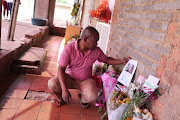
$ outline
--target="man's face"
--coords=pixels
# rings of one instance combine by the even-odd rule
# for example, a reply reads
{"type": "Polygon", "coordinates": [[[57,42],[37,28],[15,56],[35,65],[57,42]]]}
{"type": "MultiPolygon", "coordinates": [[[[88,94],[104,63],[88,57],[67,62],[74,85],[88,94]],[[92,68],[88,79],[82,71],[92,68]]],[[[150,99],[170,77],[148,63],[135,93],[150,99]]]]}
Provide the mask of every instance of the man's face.
{"type": "Polygon", "coordinates": [[[87,48],[92,50],[93,49],[97,46],[97,43],[99,39],[99,37],[91,37],[87,38],[86,44],[87,42],[86,46],[87,44],[87,48]]]}

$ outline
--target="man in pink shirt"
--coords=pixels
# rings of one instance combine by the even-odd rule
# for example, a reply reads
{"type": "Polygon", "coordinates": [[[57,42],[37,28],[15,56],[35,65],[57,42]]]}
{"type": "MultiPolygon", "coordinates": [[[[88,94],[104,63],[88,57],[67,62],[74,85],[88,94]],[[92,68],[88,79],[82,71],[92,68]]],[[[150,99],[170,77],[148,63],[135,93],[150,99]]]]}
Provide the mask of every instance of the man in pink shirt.
{"type": "Polygon", "coordinates": [[[52,78],[48,81],[48,86],[51,91],[56,95],[56,99],[54,99],[54,102],[56,106],[61,106],[63,101],[67,103],[68,103],[71,96],[68,90],[69,89],[79,89],[81,92],[78,96],[80,100],[80,105],[85,108],[89,107],[89,102],[95,101],[97,97],[98,93],[95,82],[92,78],[92,67],[93,63],[97,60],[100,62],[103,62],[108,64],[115,65],[125,63],[131,58],[127,57],[121,60],[122,59],[116,59],[109,57],[106,56],[98,46],[97,48],[97,42],[99,39],[99,34],[97,30],[92,27],[88,27],[83,30],[83,31],[80,39],[67,45],[64,49],[59,60],[58,75],[52,78]]]}

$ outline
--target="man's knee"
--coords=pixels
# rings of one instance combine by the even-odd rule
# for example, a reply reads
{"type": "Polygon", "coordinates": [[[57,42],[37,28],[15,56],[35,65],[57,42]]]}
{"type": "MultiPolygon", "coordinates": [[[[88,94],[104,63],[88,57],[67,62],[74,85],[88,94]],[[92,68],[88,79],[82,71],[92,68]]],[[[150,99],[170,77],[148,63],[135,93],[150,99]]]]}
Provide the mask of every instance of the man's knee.
{"type": "Polygon", "coordinates": [[[55,83],[50,79],[48,82],[48,88],[52,91],[53,91],[54,85],[55,83]]]}
{"type": "Polygon", "coordinates": [[[58,84],[56,79],[58,79],[56,77],[51,79],[48,81],[48,86],[49,90],[56,92],[59,92],[60,91],[60,87],[58,86],[59,82],[58,84]]]}
{"type": "Polygon", "coordinates": [[[93,91],[89,92],[85,94],[83,94],[84,98],[87,103],[92,102],[93,102],[97,99],[98,95],[97,91],[95,91],[91,92],[93,91]]]}

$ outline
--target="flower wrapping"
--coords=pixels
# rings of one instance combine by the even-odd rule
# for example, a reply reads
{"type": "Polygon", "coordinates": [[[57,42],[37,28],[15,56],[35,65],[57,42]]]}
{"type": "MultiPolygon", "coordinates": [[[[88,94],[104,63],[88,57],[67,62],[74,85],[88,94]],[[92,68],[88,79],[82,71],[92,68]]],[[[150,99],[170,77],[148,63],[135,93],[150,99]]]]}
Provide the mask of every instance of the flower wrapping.
{"type": "Polygon", "coordinates": [[[115,86],[117,81],[116,79],[112,77],[105,73],[102,75],[103,89],[104,94],[105,92],[105,96],[106,102],[108,99],[109,95],[115,86]]]}
{"type": "Polygon", "coordinates": [[[127,108],[128,108],[129,98],[127,95],[126,90],[127,92],[127,88],[123,86],[117,84],[116,87],[114,87],[109,96],[108,99],[106,106],[107,106],[108,118],[110,120],[120,120],[127,108]]]}

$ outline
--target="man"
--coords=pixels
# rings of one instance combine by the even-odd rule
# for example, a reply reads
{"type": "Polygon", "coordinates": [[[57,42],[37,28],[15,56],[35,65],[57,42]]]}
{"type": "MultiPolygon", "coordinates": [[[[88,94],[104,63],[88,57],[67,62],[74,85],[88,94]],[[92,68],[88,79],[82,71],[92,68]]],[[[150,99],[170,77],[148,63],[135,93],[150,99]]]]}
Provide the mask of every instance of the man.
{"type": "Polygon", "coordinates": [[[88,27],[83,30],[83,31],[80,39],[67,45],[62,52],[59,60],[58,75],[54,77],[48,81],[48,86],[51,91],[56,95],[56,99],[54,99],[54,102],[56,106],[61,106],[64,100],[64,102],[68,103],[71,96],[68,90],[69,89],[73,89],[75,88],[80,90],[81,92],[78,96],[80,100],[80,105],[84,108],[90,107],[89,106],[89,102],[95,101],[96,100],[98,91],[97,90],[95,80],[92,79],[92,66],[95,61],[98,60],[98,61],[113,65],[125,63],[131,58],[127,57],[122,60],[120,59],[116,59],[109,57],[106,56],[98,46],[97,48],[97,43],[99,39],[99,34],[97,30],[92,27],[88,27]]]}

